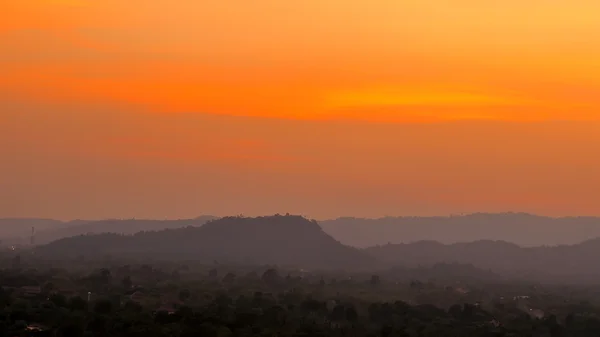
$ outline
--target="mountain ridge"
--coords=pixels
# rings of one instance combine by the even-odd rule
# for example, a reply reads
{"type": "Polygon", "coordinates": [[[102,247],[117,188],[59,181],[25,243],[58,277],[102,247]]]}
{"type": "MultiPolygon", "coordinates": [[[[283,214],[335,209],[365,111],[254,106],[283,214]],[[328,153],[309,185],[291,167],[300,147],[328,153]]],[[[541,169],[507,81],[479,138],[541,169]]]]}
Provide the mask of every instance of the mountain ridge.
{"type": "Polygon", "coordinates": [[[497,241],[483,240],[471,242],[447,244],[429,241],[422,241],[404,244],[389,244],[370,247],[362,250],[384,264],[410,267],[429,266],[441,263],[454,263],[467,264],[485,270],[489,270],[507,276],[523,278],[540,282],[546,282],[550,280],[554,282],[600,282],[600,272],[597,268],[597,262],[600,257],[600,238],[593,238],[577,244],[530,247],[523,247],[503,241],[497,241]]]}
{"type": "MultiPolygon", "coordinates": [[[[406,243],[423,240],[432,240],[445,243],[468,242],[482,240],[500,240],[528,247],[579,243],[591,238],[600,237],[600,217],[584,216],[550,217],[526,213],[507,212],[503,213],[476,213],[461,215],[422,217],[411,216],[371,218],[341,217],[335,219],[318,221],[324,231],[346,245],[363,248],[390,243],[406,243]]],[[[65,222],[51,219],[38,219],[14,218],[0,219],[0,239],[5,242],[18,243],[28,243],[32,226],[37,228],[36,242],[43,244],[59,238],[87,233],[120,232],[119,227],[134,227],[129,232],[140,230],[152,230],[181,227],[189,224],[199,226],[200,218],[204,217],[208,220],[218,218],[213,216],[203,216],[193,219],[167,220],[122,219],[90,220],[74,220],[65,222]],[[136,225],[143,222],[150,225],[145,229],[136,225]],[[91,229],[79,226],[91,226],[96,228],[91,229]]]]}
{"type": "Polygon", "coordinates": [[[547,245],[572,244],[579,243],[591,238],[600,237],[600,217],[581,216],[557,217],[552,217],[523,213],[506,212],[508,213],[475,213],[463,215],[426,217],[386,217],[374,219],[344,217],[331,220],[319,221],[324,230],[345,244],[360,248],[390,243],[406,243],[423,240],[432,240],[445,243],[467,242],[481,240],[500,240],[527,247],[547,245]]]}
{"type": "MultiPolygon", "coordinates": [[[[142,231],[151,231],[172,228],[178,228],[190,226],[201,226],[207,222],[218,218],[210,215],[204,215],[192,219],[170,220],[134,219],[117,219],[95,220],[73,220],[66,222],[60,222],[54,219],[53,226],[47,226],[40,228],[33,223],[28,227],[20,227],[21,231],[24,232],[21,236],[4,237],[3,240],[12,243],[25,243],[29,242],[31,227],[36,227],[35,241],[39,244],[45,244],[63,238],[85,234],[92,233],[98,234],[103,233],[110,233],[133,234],[142,231]]],[[[17,221],[16,224],[21,225],[25,221],[17,221]]]]}
{"type": "Polygon", "coordinates": [[[529,247],[523,247],[503,240],[483,240],[446,244],[431,240],[422,240],[409,243],[378,245],[362,249],[355,248],[344,244],[325,232],[317,221],[289,215],[283,216],[275,215],[266,217],[247,218],[243,217],[227,217],[209,221],[202,226],[165,229],[158,231],[145,231],[132,234],[92,234],[60,239],[36,248],[37,256],[71,258],[80,256],[103,257],[107,255],[139,257],[157,259],[178,259],[228,263],[284,265],[305,268],[338,269],[367,269],[372,270],[399,267],[430,267],[441,263],[468,265],[506,277],[516,279],[533,280],[537,282],[600,282],[600,270],[596,271],[597,260],[600,256],[600,237],[575,244],[529,247]]]}
{"type": "Polygon", "coordinates": [[[199,227],[188,227],[136,233],[131,235],[105,234],[82,235],[58,240],[37,248],[38,253],[47,257],[58,256],[62,257],[116,255],[139,256],[166,259],[194,259],[210,262],[215,260],[236,263],[291,265],[304,267],[351,268],[371,264],[375,260],[360,250],[342,244],[324,232],[316,221],[311,221],[299,216],[281,216],[249,218],[239,217],[226,217],[210,221],[199,227]]]}

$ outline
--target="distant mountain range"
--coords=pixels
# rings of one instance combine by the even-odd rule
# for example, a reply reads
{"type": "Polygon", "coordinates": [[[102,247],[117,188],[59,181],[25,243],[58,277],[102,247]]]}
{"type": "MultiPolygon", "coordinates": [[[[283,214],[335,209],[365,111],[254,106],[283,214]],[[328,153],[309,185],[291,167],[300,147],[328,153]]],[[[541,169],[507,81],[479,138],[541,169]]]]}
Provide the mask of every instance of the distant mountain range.
{"type": "Polygon", "coordinates": [[[49,219],[27,218],[0,218],[0,238],[4,239],[8,238],[24,236],[25,237],[29,237],[32,227],[34,227],[38,230],[52,230],[68,226],[68,223],[57,220],[49,219]]]}
{"type": "Polygon", "coordinates": [[[600,282],[600,270],[596,267],[600,256],[600,239],[587,239],[600,235],[600,225],[597,218],[548,218],[524,214],[475,214],[466,216],[430,218],[340,219],[318,223],[298,216],[274,216],[253,218],[233,217],[217,218],[209,216],[186,220],[169,221],[147,220],[117,220],[64,222],[42,219],[0,219],[0,226],[9,224],[5,230],[21,230],[28,233],[33,225],[40,229],[35,237],[40,245],[36,249],[45,257],[103,256],[107,255],[157,258],[162,259],[189,259],[210,262],[290,265],[307,268],[368,269],[399,267],[429,267],[440,263],[469,265],[507,277],[541,281],[564,282],[600,282]],[[535,247],[525,247],[502,240],[485,240],[489,238],[504,237],[521,244],[539,244],[535,247]],[[565,244],[542,246],[548,242],[565,244]],[[409,243],[381,244],[388,241],[409,243]],[[418,240],[424,237],[438,240],[418,240]]]}
{"type": "MultiPolygon", "coordinates": [[[[379,270],[393,268],[413,268],[446,265],[448,273],[461,271],[464,275],[470,274],[480,278],[493,279],[493,275],[540,282],[593,283],[600,282],[600,271],[597,267],[597,262],[600,258],[600,239],[588,240],[578,244],[534,247],[523,247],[503,241],[481,240],[465,243],[444,244],[434,241],[418,241],[406,244],[394,244],[378,245],[361,249],[342,244],[324,231],[316,221],[290,215],[282,216],[277,215],[257,218],[227,217],[218,219],[200,218],[195,221],[185,220],[177,222],[146,221],[138,220],[131,222],[113,221],[86,223],[60,229],[55,232],[70,230],[79,235],[61,239],[36,247],[37,255],[50,258],[101,257],[108,255],[119,257],[134,257],[158,259],[196,260],[212,263],[270,264],[303,268],[379,270]],[[96,228],[115,231],[127,234],[87,234],[96,228]],[[159,229],[171,225],[170,229],[132,233],[140,229],[159,229]],[[473,271],[463,266],[472,266],[473,271]],[[125,223],[131,227],[124,228],[125,223]]],[[[439,276],[445,272],[438,270],[439,276]]]]}
{"type": "Polygon", "coordinates": [[[376,260],[358,249],[343,245],[324,232],[316,221],[311,221],[299,216],[271,216],[254,218],[228,217],[210,221],[200,227],[189,227],[151,232],[142,232],[132,235],[104,234],[84,235],[61,239],[37,248],[38,256],[55,257],[71,257],[84,256],[99,257],[107,255],[164,259],[176,259],[197,260],[211,262],[286,265],[308,268],[338,268],[342,269],[368,267],[376,260]]]}
{"type": "MultiPolygon", "coordinates": [[[[600,217],[573,217],[553,218],[521,213],[500,213],[494,214],[478,213],[459,216],[435,217],[389,217],[377,219],[349,218],[341,218],[318,222],[324,231],[342,243],[354,247],[361,248],[392,243],[407,243],[425,240],[435,241],[446,244],[484,240],[500,240],[527,247],[547,245],[576,244],[600,236],[600,217]]],[[[149,231],[190,226],[200,226],[209,220],[217,218],[212,216],[202,216],[194,219],[174,220],[143,220],[129,219],[93,221],[79,220],[64,222],[48,219],[0,219],[0,239],[6,243],[28,243],[32,227],[37,227],[36,242],[42,244],[65,237],[89,233],[121,233],[130,234],[141,231],[149,231]]]]}
{"type": "Polygon", "coordinates": [[[480,269],[489,270],[502,275],[517,279],[525,279],[539,282],[594,283],[600,282],[600,270],[597,265],[600,258],[600,239],[594,239],[573,245],[546,246],[534,247],[522,247],[502,241],[479,241],[446,245],[433,241],[423,241],[406,244],[391,244],[367,248],[362,251],[386,265],[399,265],[408,267],[429,266],[441,263],[456,263],[472,265],[480,269]]]}
{"type": "Polygon", "coordinates": [[[8,244],[29,243],[30,239],[31,228],[35,226],[36,230],[35,240],[36,244],[45,244],[59,239],[86,234],[112,233],[121,234],[132,234],[144,231],[154,231],[192,226],[192,227],[201,226],[208,221],[216,219],[216,217],[207,215],[198,217],[193,219],[175,220],[155,220],[121,219],[99,220],[94,221],[82,220],[75,220],[67,222],[63,222],[55,220],[33,219],[0,219],[0,231],[2,240],[8,244]]]}
{"type": "Polygon", "coordinates": [[[388,217],[377,219],[347,218],[339,218],[334,220],[320,221],[321,225],[326,232],[345,244],[361,248],[390,243],[407,243],[424,240],[431,240],[447,244],[483,240],[498,240],[510,242],[522,246],[534,246],[568,244],[576,244],[593,238],[600,237],[600,217],[570,217],[554,218],[521,213],[501,213],[497,214],[479,213],[469,215],[438,217],[388,217]]]}

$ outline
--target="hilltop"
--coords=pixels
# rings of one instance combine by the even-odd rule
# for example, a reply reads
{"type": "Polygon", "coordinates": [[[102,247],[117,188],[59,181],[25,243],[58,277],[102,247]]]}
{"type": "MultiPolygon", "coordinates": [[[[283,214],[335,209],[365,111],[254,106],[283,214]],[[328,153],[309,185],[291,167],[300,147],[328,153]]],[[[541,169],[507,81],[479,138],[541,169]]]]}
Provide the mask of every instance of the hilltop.
{"type": "Polygon", "coordinates": [[[309,268],[351,268],[365,266],[372,263],[373,259],[363,252],[340,243],[324,232],[316,221],[311,221],[299,216],[281,216],[256,217],[258,218],[228,217],[211,221],[200,227],[189,227],[149,232],[142,232],[131,235],[105,234],[85,235],[61,239],[38,248],[38,252],[45,256],[65,257],[114,255],[146,257],[161,259],[190,259],[211,262],[215,260],[230,263],[267,264],[290,265],[309,268]]]}
{"type": "Polygon", "coordinates": [[[360,248],[391,243],[407,243],[424,240],[432,240],[447,244],[485,240],[497,240],[509,242],[522,246],[531,246],[575,244],[600,236],[600,217],[568,217],[556,218],[540,216],[523,213],[478,213],[469,215],[436,217],[388,217],[376,219],[350,218],[341,218],[319,222],[325,231],[345,244],[360,248]]]}
{"type": "Polygon", "coordinates": [[[134,234],[88,234],[61,239],[37,248],[37,256],[52,258],[72,258],[81,256],[95,258],[106,256],[144,258],[167,260],[192,260],[209,263],[261,265],[268,264],[301,268],[336,269],[383,269],[393,267],[413,268],[430,267],[440,264],[458,264],[478,268],[482,274],[476,277],[490,278],[483,273],[491,272],[505,278],[520,279],[541,282],[587,283],[600,281],[600,274],[596,267],[600,252],[600,238],[572,245],[525,247],[504,241],[480,240],[467,243],[444,244],[436,241],[418,241],[413,243],[380,245],[359,249],[342,244],[324,232],[316,221],[297,216],[282,216],[276,215],[256,218],[227,217],[210,221],[199,227],[187,227],[141,232],[134,234]]]}
{"type": "MultiPolygon", "coordinates": [[[[484,240],[497,240],[509,242],[522,246],[532,247],[546,245],[555,245],[576,244],[595,237],[600,237],[600,217],[572,217],[554,218],[521,213],[477,213],[468,215],[431,217],[390,217],[371,219],[345,217],[332,220],[318,221],[325,232],[346,245],[362,248],[390,243],[409,243],[424,240],[431,240],[446,244],[484,240]]],[[[217,219],[212,216],[202,216],[194,219],[164,220],[114,219],[110,220],[77,220],[66,222],[49,219],[0,219],[0,240],[6,243],[28,243],[32,227],[37,227],[36,243],[43,244],[62,238],[90,233],[113,233],[132,234],[139,231],[149,231],[190,226],[202,226],[207,220],[217,219]]]]}

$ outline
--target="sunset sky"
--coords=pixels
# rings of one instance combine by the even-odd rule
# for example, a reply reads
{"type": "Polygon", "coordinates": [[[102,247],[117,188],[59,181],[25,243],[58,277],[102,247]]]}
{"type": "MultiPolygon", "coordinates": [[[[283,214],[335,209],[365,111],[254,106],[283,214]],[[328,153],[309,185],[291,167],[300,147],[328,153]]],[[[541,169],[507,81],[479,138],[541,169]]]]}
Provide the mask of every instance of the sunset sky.
{"type": "Polygon", "coordinates": [[[426,215],[471,212],[523,211],[551,215],[600,215],[600,1],[594,0],[403,0],[261,0],[257,1],[189,0],[1,0],[0,7],[0,217],[104,218],[109,217],[181,218],[201,215],[296,213],[319,219],[342,216],[426,215]]]}

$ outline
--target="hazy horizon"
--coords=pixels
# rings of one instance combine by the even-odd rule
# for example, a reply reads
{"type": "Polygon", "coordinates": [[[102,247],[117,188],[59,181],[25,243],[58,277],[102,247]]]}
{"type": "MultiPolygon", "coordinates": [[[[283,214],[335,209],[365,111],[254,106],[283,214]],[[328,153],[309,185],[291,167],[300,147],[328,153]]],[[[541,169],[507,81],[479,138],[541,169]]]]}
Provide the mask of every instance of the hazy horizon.
{"type": "Polygon", "coordinates": [[[164,217],[160,218],[146,217],[120,217],[116,216],[102,217],[74,218],[61,218],[37,216],[0,216],[0,219],[8,219],[25,220],[30,219],[51,220],[55,220],[63,222],[78,221],[78,220],[85,221],[122,220],[155,220],[159,221],[164,220],[172,221],[179,220],[188,220],[206,216],[212,216],[218,218],[235,216],[252,217],[269,217],[277,214],[282,215],[288,214],[300,216],[309,219],[319,221],[329,221],[348,218],[371,220],[376,220],[388,218],[438,218],[465,217],[479,215],[489,215],[493,216],[510,215],[522,215],[555,219],[568,218],[600,218],[600,215],[580,215],[576,214],[558,215],[549,215],[520,211],[502,211],[492,212],[479,211],[475,212],[438,214],[429,214],[427,215],[419,214],[368,216],[342,215],[330,217],[319,218],[304,214],[289,212],[278,212],[268,213],[246,214],[237,213],[227,214],[214,214],[210,212],[190,216],[180,217],[164,217]]]}
{"type": "Polygon", "coordinates": [[[150,336],[154,337],[311,336],[334,337],[411,336],[600,336],[600,155],[600,0],[458,0],[271,0],[249,1],[193,0],[0,0],[0,334],[10,336],[150,336]]]}

